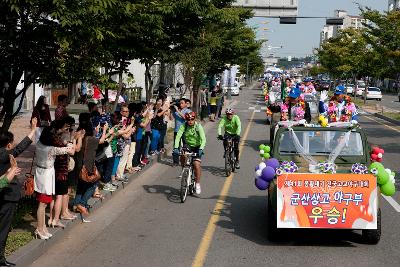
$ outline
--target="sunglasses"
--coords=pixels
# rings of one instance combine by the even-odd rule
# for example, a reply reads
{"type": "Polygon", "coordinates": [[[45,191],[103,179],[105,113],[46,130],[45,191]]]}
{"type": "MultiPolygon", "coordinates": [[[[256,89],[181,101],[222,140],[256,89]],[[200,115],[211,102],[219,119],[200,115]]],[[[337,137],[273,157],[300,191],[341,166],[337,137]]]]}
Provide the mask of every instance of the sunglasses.
{"type": "Polygon", "coordinates": [[[194,121],[196,119],[194,118],[190,118],[192,119],[188,119],[187,121],[194,121]]]}

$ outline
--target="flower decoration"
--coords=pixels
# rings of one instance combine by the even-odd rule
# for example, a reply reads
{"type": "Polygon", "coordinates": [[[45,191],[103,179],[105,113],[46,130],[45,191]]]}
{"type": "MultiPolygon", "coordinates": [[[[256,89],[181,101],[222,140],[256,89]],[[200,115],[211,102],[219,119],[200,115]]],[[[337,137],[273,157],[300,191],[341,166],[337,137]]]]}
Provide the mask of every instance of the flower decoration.
{"type": "Polygon", "coordinates": [[[331,174],[336,173],[336,165],[334,163],[326,162],[319,162],[321,163],[317,163],[319,164],[317,165],[320,171],[320,172],[324,173],[328,173],[331,174]]]}
{"type": "Polygon", "coordinates": [[[293,173],[297,172],[299,168],[298,167],[295,162],[291,161],[290,162],[286,161],[283,161],[280,165],[280,167],[276,169],[276,173],[277,175],[281,175],[285,173],[293,173]]]}
{"type": "Polygon", "coordinates": [[[356,164],[353,164],[351,168],[351,172],[354,174],[366,174],[368,173],[368,169],[367,166],[364,165],[359,163],[354,163],[356,164]]]}

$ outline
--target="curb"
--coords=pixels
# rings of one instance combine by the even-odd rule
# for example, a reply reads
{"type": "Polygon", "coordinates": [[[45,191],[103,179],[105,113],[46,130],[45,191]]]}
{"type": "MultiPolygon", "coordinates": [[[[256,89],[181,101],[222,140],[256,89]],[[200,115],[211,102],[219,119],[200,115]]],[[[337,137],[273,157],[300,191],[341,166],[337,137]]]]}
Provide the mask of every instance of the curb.
{"type": "Polygon", "coordinates": [[[376,117],[384,120],[394,124],[400,126],[400,121],[398,120],[393,119],[386,116],[382,115],[378,113],[374,113],[372,114],[376,117]]]}
{"type": "MultiPolygon", "coordinates": [[[[64,225],[66,226],[65,229],[57,228],[48,228],[50,232],[53,236],[49,240],[34,239],[30,242],[24,246],[20,248],[9,256],[7,258],[9,261],[14,263],[18,266],[28,266],[30,265],[47,251],[47,248],[55,244],[60,240],[72,229],[78,224],[82,223],[79,214],[77,219],[70,221],[61,220],[64,225]]],[[[146,165],[140,172],[132,174],[128,176],[129,180],[128,183],[124,184],[122,182],[118,182],[118,187],[115,192],[101,191],[104,197],[104,200],[91,198],[88,203],[93,207],[90,210],[91,213],[101,207],[104,203],[108,201],[116,194],[123,190],[127,186],[134,180],[147,171],[153,164],[158,162],[162,160],[163,156],[159,155],[158,157],[153,158],[149,160],[149,164],[146,165]]],[[[167,154],[170,149],[171,148],[167,148],[167,154]]]]}

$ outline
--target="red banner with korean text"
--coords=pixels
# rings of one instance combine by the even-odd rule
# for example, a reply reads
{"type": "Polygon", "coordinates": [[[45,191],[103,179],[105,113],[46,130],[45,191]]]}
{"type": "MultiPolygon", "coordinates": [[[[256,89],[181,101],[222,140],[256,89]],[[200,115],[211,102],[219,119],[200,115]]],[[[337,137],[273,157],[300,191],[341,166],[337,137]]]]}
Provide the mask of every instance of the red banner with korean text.
{"type": "Polygon", "coordinates": [[[376,177],[371,174],[309,174],[291,173],[278,176],[277,181],[277,224],[278,228],[332,228],[355,229],[377,229],[378,192],[376,177]]]}

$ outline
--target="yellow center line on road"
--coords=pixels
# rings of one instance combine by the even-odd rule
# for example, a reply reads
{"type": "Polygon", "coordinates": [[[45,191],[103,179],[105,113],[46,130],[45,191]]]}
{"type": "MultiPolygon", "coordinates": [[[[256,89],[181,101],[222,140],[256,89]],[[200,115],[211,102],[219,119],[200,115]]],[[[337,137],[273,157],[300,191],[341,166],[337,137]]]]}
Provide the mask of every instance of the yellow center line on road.
{"type": "Polygon", "coordinates": [[[366,116],[364,117],[370,120],[378,123],[379,124],[383,125],[388,128],[400,133],[400,130],[392,126],[386,124],[370,117],[366,116]]]}
{"type": "MultiPolygon", "coordinates": [[[[197,252],[192,264],[192,267],[202,267],[204,264],[210,245],[211,245],[214,233],[222,211],[224,207],[226,198],[228,194],[234,176],[233,172],[226,180],[220,193],[220,197],[218,199],[208,223],[207,227],[204,233],[201,241],[197,250],[197,252]]],[[[243,146],[244,148],[244,143],[247,138],[248,134],[250,130],[250,127],[254,118],[255,112],[253,111],[248,125],[246,129],[240,144],[239,149],[239,159],[242,154],[243,146]]]]}

